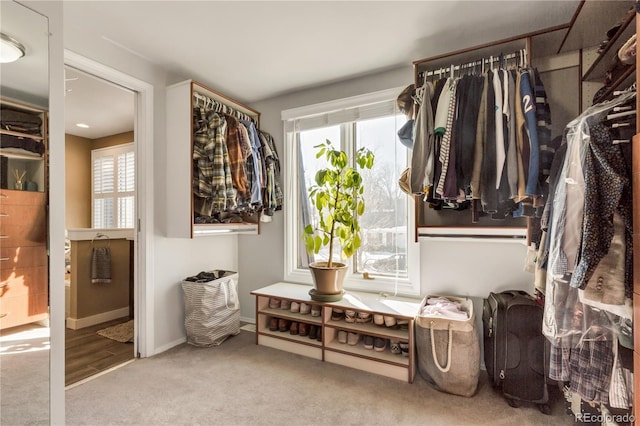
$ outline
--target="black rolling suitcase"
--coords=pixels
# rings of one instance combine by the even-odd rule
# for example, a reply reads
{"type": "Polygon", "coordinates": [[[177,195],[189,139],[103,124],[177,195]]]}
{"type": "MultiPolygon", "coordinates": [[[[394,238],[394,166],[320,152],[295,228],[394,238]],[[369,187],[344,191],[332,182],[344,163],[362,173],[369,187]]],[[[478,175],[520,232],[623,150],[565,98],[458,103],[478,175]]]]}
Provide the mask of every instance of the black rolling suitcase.
{"type": "Polygon", "coordinates": [[[490,293],[483,306],[484,359],[487,371],[495,387],[500,388],[510,406],[518,407],[521,400],[536,403],[543,413],[550,414],[546,375],[548,360],[548,343],[542,332],[543,308],[527,292],[514,290],[497,293],[490,293]]]}

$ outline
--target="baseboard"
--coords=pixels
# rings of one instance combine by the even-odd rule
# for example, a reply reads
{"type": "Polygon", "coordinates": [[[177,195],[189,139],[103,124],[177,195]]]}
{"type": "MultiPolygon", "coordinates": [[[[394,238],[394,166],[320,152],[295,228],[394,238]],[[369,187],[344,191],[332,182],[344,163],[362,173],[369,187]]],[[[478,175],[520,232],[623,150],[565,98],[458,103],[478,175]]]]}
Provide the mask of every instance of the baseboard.
{"type": "Polygon", "coordinates": [[[81,318],[66,318],[66,327],[70,329],[76,330],[105,322],[124,317],[127,317],[129,314],[129,306],[115,310],[110,311],[87,317],[81,318]]]}
{"type": "Polygon", "coordinates": [[[185,335],[185,337],[175,340],[174,341],[160,347],[156,348],[155,349],[152,354],[146,355],[148,356],[152,356],[163,352],[181,344],[186,343],[187,340],[185,335]]]}
{"type": "Polygon", "coordinates": [[[242,317],[241,315],[240,320],[240,321],[244,323],[255,324],[256,322],[255,317],[242,317]]]}

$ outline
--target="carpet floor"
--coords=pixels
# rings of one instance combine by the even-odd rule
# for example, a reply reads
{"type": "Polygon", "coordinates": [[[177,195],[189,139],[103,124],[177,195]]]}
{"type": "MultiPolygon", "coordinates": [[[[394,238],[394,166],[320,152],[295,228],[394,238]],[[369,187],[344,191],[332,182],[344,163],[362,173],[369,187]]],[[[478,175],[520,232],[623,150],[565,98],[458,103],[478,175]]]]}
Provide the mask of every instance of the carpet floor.
{"type": "Polygon", "coordinates": [[[255,333],[243,330],[239,335],[231,337],[217,347],[203,348],[182,344],[156,356],[141,359],[66,391],[66,425],[73,425],[404,425],[572,425],[574,419],[565,413],[563,400],[557,387],[550,386],[552,415],[543,415],[535,405],[525,403],[519,408],[510,407],[500,393],[489,384],[486,372],[482,371],[479,389],[475,396],[469,398],[445,394],[434,389],[417,374],[413,384],[261,346],[255,345],[255,333]]]}

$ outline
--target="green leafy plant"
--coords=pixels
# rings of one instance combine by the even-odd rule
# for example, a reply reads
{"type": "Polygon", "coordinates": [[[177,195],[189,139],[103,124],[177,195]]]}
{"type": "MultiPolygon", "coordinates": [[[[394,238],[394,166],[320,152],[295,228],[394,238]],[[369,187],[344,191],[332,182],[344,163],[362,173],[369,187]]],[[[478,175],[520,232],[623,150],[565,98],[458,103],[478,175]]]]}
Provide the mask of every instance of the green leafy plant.
{"type": "MultiPolygon", "coordinates": [[[[357,170],[349,165],[349,160],[346,152],[335,149],[328,138],[325,143],[314,146],[317,150],[316,158],[324,157],[330,165],[318,171],[315,176],[315,184],[308,189],[309,198],[313,206],[317,209],[319,216],[318,227],[314,229],[312,225],[306,225],[304,239],[307,252],[317,254],[322,247],[329,245],[329,255],[327,266],[331,269],[333,262],[334,238],[339,240],[344,258],[352,257],[361,244],[359,218],[365,211],[365,203],[363,198],[364,188],[362,176],[357,170]]],[[[371,169],[374,162],[374,155],[369,149],[362,147],[355,154],[355,162],[362,169],[371,169]]]]}

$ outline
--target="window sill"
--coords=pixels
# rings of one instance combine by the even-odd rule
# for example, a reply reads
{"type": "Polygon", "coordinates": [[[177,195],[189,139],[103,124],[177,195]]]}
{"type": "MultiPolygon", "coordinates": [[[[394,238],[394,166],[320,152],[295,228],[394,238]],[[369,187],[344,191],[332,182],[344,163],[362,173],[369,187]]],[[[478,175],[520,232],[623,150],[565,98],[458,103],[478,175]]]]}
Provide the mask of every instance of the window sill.
{"type": "MultiPolygon", "coordinates": [[[[366,279],[353,275],[345,279],[344,288],[346,290],[360,291],[373,293],[388,294],[410,297],[420,297],[420,285],[415,285],[406,279],[400,279],[396,280],[386,277],[377,277],[366,279]]],[[[300,269],[286,274],[285,280],[297,283],[306,284],[313,287],[313,282],[310,271],[300,269]]]]}

